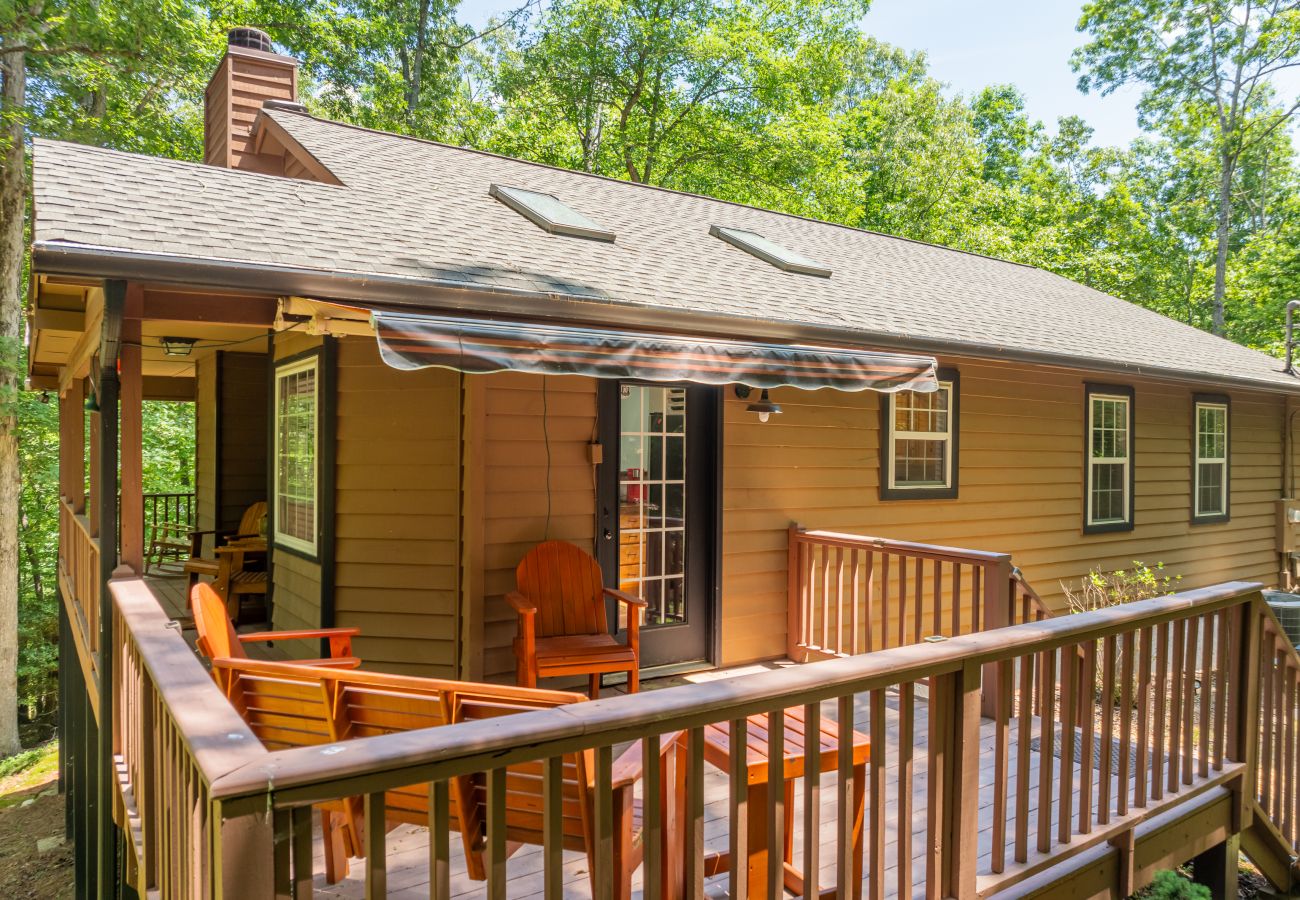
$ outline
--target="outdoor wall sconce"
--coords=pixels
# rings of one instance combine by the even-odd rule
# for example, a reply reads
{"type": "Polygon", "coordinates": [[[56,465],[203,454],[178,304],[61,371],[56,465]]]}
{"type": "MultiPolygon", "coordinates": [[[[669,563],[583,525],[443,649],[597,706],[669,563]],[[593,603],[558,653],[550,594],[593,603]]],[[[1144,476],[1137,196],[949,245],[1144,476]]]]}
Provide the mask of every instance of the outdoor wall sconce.
{"type": "MultiPolygon", "coordinates": [[[[768,389],[762,389],[759,399],[748,404],[745,410],[757,414],[760,423],[767,423],[771,415],[782,413],[781,406],[770,400],[768,389]]],[[[735,389],[736,398],[743,400],[749,399],[752,394],[752,390],[749,386],[739,385],[735,389]]]]}
{"type": "Polygon", "coordinates": [[[196,338],[180,337],[162,337],[160,340],[166,356],[179,357],[189,356],[197,340],[196,338]]]}

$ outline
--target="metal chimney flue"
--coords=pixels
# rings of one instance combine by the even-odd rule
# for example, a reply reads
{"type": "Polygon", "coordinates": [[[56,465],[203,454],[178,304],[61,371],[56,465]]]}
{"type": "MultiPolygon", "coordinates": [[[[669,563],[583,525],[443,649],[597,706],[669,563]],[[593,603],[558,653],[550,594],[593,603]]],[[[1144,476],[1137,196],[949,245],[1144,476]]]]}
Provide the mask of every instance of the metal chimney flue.
{"type": "Polygon", "coordinates": [[[274,52],[273,44],[268,34],[258,29],[249,27],[238,27],[228,30],[228,46],[239,47],[270,53],[274,52]]]}

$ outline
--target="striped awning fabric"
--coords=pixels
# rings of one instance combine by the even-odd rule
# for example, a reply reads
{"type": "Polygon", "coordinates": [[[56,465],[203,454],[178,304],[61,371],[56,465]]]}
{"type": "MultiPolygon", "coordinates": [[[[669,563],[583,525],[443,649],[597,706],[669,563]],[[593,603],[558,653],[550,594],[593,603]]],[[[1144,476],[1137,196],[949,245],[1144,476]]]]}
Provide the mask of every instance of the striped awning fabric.
{"type": "Polygon", "coordinates": [[[936,391],[936,362],[934,358],[819,346],[770,344],[529,322],[515,322],[375,311],[372,318],[382,358],[390,367],[409,370],[438,366],[475,374],[511,370],[547,374],[566,374],[672,382],[691,382],[716,385],[736,383],[762,389],[789,386],[807,389],[830,387],[846,391],[936,391]]]}

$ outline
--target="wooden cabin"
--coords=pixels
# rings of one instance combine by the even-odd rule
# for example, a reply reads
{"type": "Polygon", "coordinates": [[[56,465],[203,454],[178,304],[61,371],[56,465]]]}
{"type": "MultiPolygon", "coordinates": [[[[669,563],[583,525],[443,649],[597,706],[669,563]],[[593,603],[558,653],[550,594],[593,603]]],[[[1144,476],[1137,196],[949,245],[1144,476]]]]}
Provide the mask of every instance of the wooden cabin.
{"type": "MultiPolygon", "coordinates": [[[[870,895],[987,896],[1070,887],[1085,896],[1119,896],[1196,855],[1201,873],[1226,870],[1239,842],[1279,886],[1289,887],[1300,825],[1296,657],[1257,591],[1294,585],[1296,379],[1280,361],[1033,267],[827,223],[321,120],[297,102],[296,62],[244,37],[228,49],[207,92],[205,165],[36,140],[29,387],[58,394],[61,412],[64,749],[81,889],[110,877],[165,897],[258,895],[281,890],[310,895],[310,803],[349,792],[373,798],[410,781],[440,783],[513,746],[546,755],[662,734],[837,699],[873,740],[866,821],[842,830],[855,769],[842,752],[825,879],[849,891],[848,834],[866,828],[870,895]],[[512,683],[517,616],[506,600],[522,557],[543,540],[570,541],[599,559],[606,582],[647,600],[640,642],[643,678],[832,658],[810,665],[589,704],[591,712],[529,712],[512,738],[477,722],[441,730],[419,749],[374,737],[367,773],[289,749],[268,753],[225,702],[169,620],[185,619],[184,583],[147,565],[152,507],[141,489],[142,399],[193,400],[198,424],[193,526],[233,530],[251,504],[266,501],[265,613],[273,630],[356,626],[353,649],[366,669],[415,676],[512,683]],[[1119,679],[1142,649],[1159,654],[1162,716],[1136,760],[1168,759],[1127,805],[1141,772],[1093,774],[1091,718],[1078,752],[1058,728],[1084,728],[1082,678],[1119,679]],[[1066,584],[1137,561],[1164,564],[1186,594],[1086,616],[1061,617],[1066,584]],[[1036,803],[1052,786],[1052,734],[1061,745],[1061,802],[1036,803]],[[913,812],[924,829],[947,838],[912,844],[913,812]],[[187,823],[164,810],[167,797],[190,804],[187,823]],[[989,777],[963,799],[960,784],[989,777]]],[[[757,877],[701,864],[712,831],[686,834],[687,891],[727,874],[758,897],[757,877]]],[[[383,892],[384,828],[370,828],[365,896],[383,892]]],[[[817,868],[816,794],[801,793],[804,864],[817,868]]],[[[443,891],[445,825],[429,837],[429,895],[443,891]]],[[[550,847],[536,862],[547,892],[568,890],[550,847]]],[[[689,795],[688,819],[728,792],[689,795]]],[[[704,753],[687,740],[683,766],[703,767],[704,753]]],[[[505,895],[503,859],[489,882],[492,897],[505,895]]],[[[747,812],[777,829],[778,807],[747,812]]]]}

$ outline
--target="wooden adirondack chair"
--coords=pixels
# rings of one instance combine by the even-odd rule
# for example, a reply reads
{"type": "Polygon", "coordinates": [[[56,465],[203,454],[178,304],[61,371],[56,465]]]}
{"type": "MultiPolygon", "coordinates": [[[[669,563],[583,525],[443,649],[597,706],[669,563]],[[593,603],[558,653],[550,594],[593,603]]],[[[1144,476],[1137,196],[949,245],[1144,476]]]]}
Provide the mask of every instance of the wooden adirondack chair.
{"type": "Polygon", "coordinates": [[[620,590],[604,587],[600,564],[583,550],[565,541],[548,541],[532,549],[516,567],[517,590],[506,597],[518,614],[518,635],[514,641],[518,684],[533,688],[541,677],[588,674],[592,700],[598,697],[602,673],[627,671],[629,693],[639,689],[639,637],[640,615],[647,603],[620,590]],[[606,596],[628,606],[626,645],[609,633],[605,605],[606,596]]]}
{"type": "MultiPolygon", "coordinates": [[[[469,697],[508,701],[517,709],[546,707],[584,701],[583,695],[372,672],[236,658],[213,659],[213,676],[257,737],[270,749],[321,744],[434,727],[450,724],[455,697],[462,693],[469,697]]],[[[332,884],[347,873],[347,856],[362,856],[363,803],[359,797],[347,797],[319,805],[326,834],[326,881],[332,884]]],[[[429,789],[423,783],[386,792],[386,826],[406,823],[428,827],[429,789]]],[[[466,858],[468,873],[475,881],[486,878],[481,855],[466,858]]],[[[462,828],[456,791],[452,791],[449,826],[454,830],[462,828]]]]}
{"type": "MultiPolygon", "coordinates": [[[[663,773],[659,798],[635,799],[634,786],[642,774],[641,742],[635,742],[612,765],[614,898],[620,900],[631,898],[631,875],[644,858],[641,806],[643,802],[658,802],[663,813],[662,880],[667,896],[681,896],[683,872],[672,839],[679,832],[673,796],[679,734],[662,738],[663,773]]],[[[564,849],[586,852],[593,896],[597,895],[595,864],[596,841],[593,805],[596,797],[594,751],[563,754],[562,802],[563,806],[562,839],[564,849]]],[[[506,828],[507,856],[524,844],[542,845],[543,835],[541,812],[543,808],[544,763],[540,761],[509,766],[506,793],[506,828]]],[[[487,791],[484,773],[453,778],[452,793],[462,817],[462,839],[471,870],[486,870],[487,791]]],[[[452,696],[452,724],[496,717],[561,705],[556,701],[535,697],[521,701],[490,691],[460,690],[452,696]]]]}
{"type": "Polygon", "coordinates": [[[238,622],[240,599],[246,595],[265,595],[268,579],[264,566],[266,554],[262,529],[268,508],[263,500],[249,506],[242,515],[239,527],[235,532],[219,530],[189,531],[190,555],[182,566],[191,588],[203,577],[213,578],[218,595],[227,601],[234,601],[233,617],[238,622]],[[213,539],[213,557],[203,556],[203,540],[210,535],[213,539]],[[264,564],[259,567],[254,562],[264,564]]]}
{"type": "MultiPolygon", "coordinates": [[[[327,744],[335,741],[334,686],[320,677],[321,668],[226,657],[213,659],[213,675],[227,697],[259,740],[270,750],[327,744]]],[[[348,874],[348,857],[360,857],[365,853],[361,839],[362,805],[359,797],[347,797],[315,805],[321,816],[325,855],[325,875],[327,883],[334,884],[348,874]]]]}
{"type": "Polygon", "coordinates": [[[292,661],[297,665],[327,666],[353,668],[360,666],[360,660],[352,655],[351,639],[361,632],[356,628],[337,628],[283,631],[270,631],[239,634],[235,630],[227,612],[226,605],[210,585],[201,583],[193,586],[190,593],[191,608],[198,635],[197,644],[200,652],[210,659],[231,658],[248,658],[243,645],[256,642],[307,639],[328,639],[330,647],[330,657],[292,661]]]}

